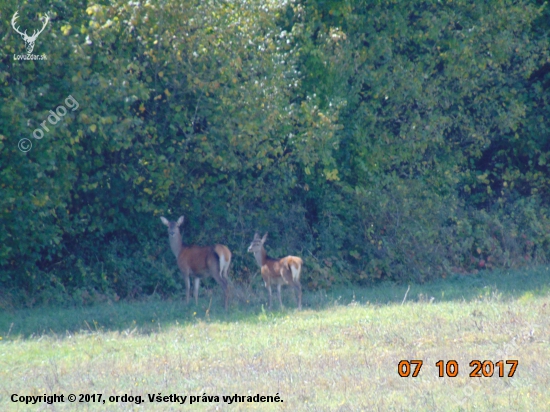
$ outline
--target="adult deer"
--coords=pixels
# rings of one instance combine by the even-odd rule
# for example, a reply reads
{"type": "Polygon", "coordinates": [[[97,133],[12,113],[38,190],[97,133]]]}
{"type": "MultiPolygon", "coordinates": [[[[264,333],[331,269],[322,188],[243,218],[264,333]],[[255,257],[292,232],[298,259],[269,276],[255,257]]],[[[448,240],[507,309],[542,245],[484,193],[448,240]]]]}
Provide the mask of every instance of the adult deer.
{"type": "Polygon", "coordinates": [[[271,285],[277,285],[278,298],[282,309],[283,306],[281,296],[281,286],[284,284],[292,285],[297,293],[298,301],[298,309],[301,309],[302,292],[300,281],[300,275],[303,262],[301,258],[293,256],[289,256],[278,259],[269,258],[263,245],[267,238],[267,232],[261,239],[258,233],[256,233],[253,240],[248,249],[248,252],[253,253],[257,262],[261,269],[261,274],[269,294],[269,309],[271,309],[272,301],[272,292],[271,285]]]}
{"type": "Polygon", "coordinates": [[[225,296],[225,308],[227,311],[229,295],[229,282],[228,273],[232,255],[230,251],[226,246],[219,244],[211,246],[183,246],[180,228],[184,221],[184,217],[182,215],[176,222],[170,221],[163,217],[160,218],[163,224],[168,227],[169,241],[171,249],[177,260],[177,264],[184,278],[186,286],[186,302],[189,303],[190,295],[190,276],[194,277],[194,293],[195,303],[198,304],[198,292],[201,278],[213,277],[222,288],[225,296]]]}

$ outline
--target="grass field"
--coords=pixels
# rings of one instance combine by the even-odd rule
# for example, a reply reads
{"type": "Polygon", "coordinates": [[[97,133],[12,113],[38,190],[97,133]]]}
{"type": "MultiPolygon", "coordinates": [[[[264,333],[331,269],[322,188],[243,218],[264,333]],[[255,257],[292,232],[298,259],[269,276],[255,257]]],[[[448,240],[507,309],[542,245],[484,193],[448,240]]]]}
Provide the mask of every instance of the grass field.
{"type": "Polygon", "coordinates": [[[494,272],[471,276],[460,276],[427,285],[412,285],[404,302],[407,285],[383,285],[367,289],[347,288],[324,293],[304,292],[304,311],[296,312],[290,290],[283,291],[286,310],[263,311],[264,292],[262,288],[234,303],[226,315],[221,308],[221,291],[215,286],[201,295],[198,306],[152,298],[144,302],[123,302],[78,308],[48,308],[0,311],[0,411],[83,410],[151,410],[168,411],[191,410],[412,411],[550,411],[550,268],[540,267],[520,272],[494,272]],[[513,377],[508,377],[510,365],[504,365],[502,378],[495,366],[493,377],[470,377],[472,360],[489,361],[518,360],[518,367],[513,377]],[[14,393],[18,397],[59,394],[64,396],[64,403],[28,405],[10,400],[14,393]],[[400,360],[423,360],[423,365],[417,377],[399,377],[398,366],[400,360]],[[438,360],[458,362],[457,377],[439,377],[438,360]],[[283,402],[258,402],[256,395],[278,397],[283,402]],[[95,395],[95,401],[78,403],[80,394],[95,395]],[[169,395],[187,396],[184,403],[171,402],[169,395]],[[166,402],[150,402],[149,396],[167,396],[166,402]],[[77,394],[77,402],[69,403],[68,394],[77,394]]]}

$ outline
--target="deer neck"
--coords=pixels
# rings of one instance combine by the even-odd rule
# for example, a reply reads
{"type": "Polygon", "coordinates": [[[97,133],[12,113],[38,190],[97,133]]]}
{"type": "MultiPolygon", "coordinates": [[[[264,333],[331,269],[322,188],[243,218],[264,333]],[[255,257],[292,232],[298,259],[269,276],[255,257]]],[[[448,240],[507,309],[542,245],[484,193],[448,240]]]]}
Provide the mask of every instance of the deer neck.
{"type": "Polygon", "coordinates": [[[183,248],[182,241],[182,236],[180,232],[178,231],[175,236],[170,236],[169,239],[170,247],[172,251],[176,258],[177,259],[183,248]]]}
{"type": "Polygon", "coordinates": [[[267,260],[267,254],[264,247],[262,246],[261,250],[254,252],[254,255],[257,262],[260,267],[261,267],[266,264],[267,260]]]}

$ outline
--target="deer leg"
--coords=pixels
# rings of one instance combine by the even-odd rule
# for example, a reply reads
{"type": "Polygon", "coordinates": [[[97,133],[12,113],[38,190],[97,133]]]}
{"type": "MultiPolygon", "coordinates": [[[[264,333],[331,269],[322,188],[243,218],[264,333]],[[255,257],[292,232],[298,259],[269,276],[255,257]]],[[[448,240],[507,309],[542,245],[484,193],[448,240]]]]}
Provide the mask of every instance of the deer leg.
{"type": "Polygon", "coordinates": [[[229,290],[228,283],[227,279],[218,275],[213,275],[213,276],[216,281],[220,286],[222,289],[224,293],[225,301],[225,309],[227,312],[229,297],[229,290]]]}
{"type": "Polygon", "coordinates": [[[223,259],[220,259],[220,276],[221,278],[228,279],[228,273],[230,262],[231,261],[227,262],[223,259]]]}
{"type": "Polygon", "coordinates": [[[281,295],[281,289],[282,285],[279,283],[277,286],[278,299],[279,299],[281,310],[284,307],[282,302],[281,295]]]}
{"type": "Polygon", "coordinates": [[[268,284],[266,286],[268,290],[269,300],[269,302],[268,309],[271,310],[272,302],[272,291],[271,286],[272,285],[268,284]]]}
{"type": "Polygon", "coordinates": [[[190,296],[190,284],[189,273],[185,272],[183,274],[186,287],[186,303],[189,304],[190,296]]]}
{"type": "Polygon", "coordinates": [[[200,285],[200,279],[199,277],[195,277],[194,280],[194,294],[195,304],[198,305],[198,293],[200,285]]]}
{"type": "Polygon", "coordinates": [[[231,260],[230,260],[227,262],[226,263],[224,271],[224,277],[227,279],[229,279],[229,270],[231,262],[231,260]]]}
{"type": "Polygon", "coordinates": [[[299,283],[295,283],[294,286],[295,290],[297,294],[298,300],[298,308],[300,311],[302,304],[302,293],[301,284],[299,283]]]}
{"type": "Polygon", "coordinates": [[[227,312],[227,306],[229,303],[229,286],[226,282],[225,287],[225,309],[227,312]]]}
{"type": "Polygon", "coordinates": [[[225,309],[227,312],[228,306],[228,304],[230,296],[229,283],[227,275],[227,266],[225,277],[223,278],[225,299],[225,309]]]}

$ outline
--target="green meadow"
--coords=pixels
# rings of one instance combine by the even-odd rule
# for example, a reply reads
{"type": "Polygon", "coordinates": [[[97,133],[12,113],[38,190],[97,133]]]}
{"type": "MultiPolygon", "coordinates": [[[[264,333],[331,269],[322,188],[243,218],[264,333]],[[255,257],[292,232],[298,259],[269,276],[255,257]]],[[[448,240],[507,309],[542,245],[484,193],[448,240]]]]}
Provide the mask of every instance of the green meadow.
{"type": "Polygon", "coordinates": [[[256,294],[240,291],[226,314],[222,308],[219,287],[202,290],[198,305],[185,305],[181,300],[165,301],[152,296],[147,301],[106,303],[90,307],[13,310],[5,307],[0,314],[0,409],[4,411],[81,410],[165,411],[194,410],[405,411],[544,411],[550,409],[550,344],[550,268],[539,267],[523,271],[486,272],[473,276],[458,276],[425,285],[405,285],[385,284],[370,288],[356,288],[304,293],[304,311],[295,311],[295,302],[289,289],[283,289],[285,309],[264,310],[265,291],[258,288],[256,294]],[[64,394],[64,403],[24,404],[25,396],[64,394]],[[399,376],[398,367],[401,360],[422,360],[423,364],[417,376],[413,378],[414,363],[407,378],[399,376]],[[470,361],[486,362],[478,377],[469,376],[475,370],[470,361]],[[498,360],[519,362],[514,375],[509,377],[511,363],[496,367],[498,360]],[[78,397],[73,404],[66,399],[71,393],[78,397]],[[442,377],[436,363],[443,360],[442,377]],[[456,371],[447,361],[456,361],[456,371]]]}

